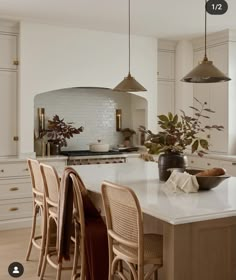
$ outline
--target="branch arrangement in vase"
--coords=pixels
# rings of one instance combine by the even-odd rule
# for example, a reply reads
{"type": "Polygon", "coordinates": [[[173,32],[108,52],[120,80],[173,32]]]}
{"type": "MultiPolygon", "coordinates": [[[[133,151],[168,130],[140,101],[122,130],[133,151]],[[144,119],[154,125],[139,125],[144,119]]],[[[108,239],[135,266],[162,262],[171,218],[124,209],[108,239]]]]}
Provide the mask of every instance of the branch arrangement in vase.
{"type": "Polygon", "coordinates": [[[221,131],[225,128],[221,125],[202,125],[202,119],[210,119],[209,115],[216,112],[207,107],[207,102],[202,102],[195,98],[198,106],[194,107],[193,106],[189,106],[194,112],[192,117],[186,115],[182,109],[180,115],[175,114],[175,115],[170,112],[166,115],[158,115],[158,124],[162,130],[156,134],[142,126],[139,127],[139,131],[147,135],[146,140],[144,145],[148,148],[148,154],[172,153],[181,153],[190,146],[192,154],[196,152],[200,157],[206,154],[209,149],[209,134],[205,138],[200,135],[206,131],[215,130],[221,131]]]}
{"type": "Polygon", "coordinates": [[[57,115],[54,115],[52,119],[53,120],[48,120],[48,128],[46,131],[45,135],[47,135],[48,141],[49,142],[60,145],[60,147],[67,146],[67,142],[66,138],[67,139],[73,138],[74,134],[79,134],[84,131],[84,127],[82,125],[78,128],[72,126],[73,122],[66,122],[57,115]]]}

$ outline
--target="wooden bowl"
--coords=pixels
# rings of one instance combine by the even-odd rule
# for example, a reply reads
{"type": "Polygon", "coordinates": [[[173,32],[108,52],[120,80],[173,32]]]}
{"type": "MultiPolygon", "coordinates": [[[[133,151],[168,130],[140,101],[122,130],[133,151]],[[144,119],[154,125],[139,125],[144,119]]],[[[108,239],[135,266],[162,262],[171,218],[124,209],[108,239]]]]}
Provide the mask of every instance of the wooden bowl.
{"type": "MultiPolygon", "coordinates": [[[[218,186],[221,182],[230,177],[229,175],[225,174],[226,175],[216,176],[196,176],[199,186],[199,190],[209,190],[218,186]]],[[[190,174],[193,175],[194,175],[202,171],[203,170],[191,169],[186,169],[185,171],[190,174]]]]}

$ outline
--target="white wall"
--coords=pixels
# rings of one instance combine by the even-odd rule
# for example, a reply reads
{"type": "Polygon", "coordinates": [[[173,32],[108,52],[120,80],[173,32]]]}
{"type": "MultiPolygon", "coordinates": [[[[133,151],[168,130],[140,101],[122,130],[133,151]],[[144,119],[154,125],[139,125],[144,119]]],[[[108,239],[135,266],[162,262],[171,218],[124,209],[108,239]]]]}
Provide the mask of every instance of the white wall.
{"type": "MultiPolygon", "coordinates": [[[[19,101],[19,117],[18,122],[19,132],[19,154],[25,154],[32,153],[33,149],[34,109],[34,96],[40,93],[58,89],[80,86],[86,86],[105,87],[112,88],[118,84],[128,72],[128,35],[94,31],[84,30],[76,28],[50,25],[27,22],[22,21],[20,25],[20,37],[19,41],[20,49],[19,101]]],[[[156,79],[157,67],[156,63],[157,59],[157,41],[155,38],[132,36],[131,41],[131,73],[138,81],[148,89],[148,92],[136,94],[146,98],[148,102],[147,124],[150,129],[156,128],[156,99],[157,83],[156,79]]]]}

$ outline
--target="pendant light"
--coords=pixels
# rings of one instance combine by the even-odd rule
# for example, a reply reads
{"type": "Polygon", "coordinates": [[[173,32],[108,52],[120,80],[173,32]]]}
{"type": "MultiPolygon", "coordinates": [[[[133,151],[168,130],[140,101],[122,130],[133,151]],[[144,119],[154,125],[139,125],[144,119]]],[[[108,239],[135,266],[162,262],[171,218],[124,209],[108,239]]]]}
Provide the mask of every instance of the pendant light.
{"type": "Polygon", "coordinates": [[[213,65],[213,62],[208,60],[207,55],[207,50],[206,52],[207,46],[207,27],[206,29],[207,23],[207,14],[206,8],[207,0],[205,0],[205,54],[203,59],[204,60],[200,62],[198,66],[197,66],[183,78],[180,80],[184,82],[195,83],[210,83],[225,82],[230,80],[232,80],[228,77],[213,65]]]}
{"type": "Polygon", "coordinates": [[[128,0],[129,6],[128,10],[129,14],[129,69],[128,76],[123,79],[113,90],[115,91],[132,92],[137,92],[146,91],[146,90],[141,84],[136,81],[134,77],[131,76],[130,71],[130,0],[128,0]]]}

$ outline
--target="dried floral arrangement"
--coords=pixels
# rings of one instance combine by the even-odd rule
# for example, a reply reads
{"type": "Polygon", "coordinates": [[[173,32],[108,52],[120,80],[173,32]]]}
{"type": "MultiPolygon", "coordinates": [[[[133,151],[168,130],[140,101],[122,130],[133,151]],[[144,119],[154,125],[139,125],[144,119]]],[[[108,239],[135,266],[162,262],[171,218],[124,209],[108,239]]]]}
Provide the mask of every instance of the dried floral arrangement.
{"type": "Polygon", "coordinates": [[[56,144],[58,144],[62,147],[65,146],[66,148],[67,144],[67,139],[73,138],[74,134],[79,134],[84,131],[84,127],[82,126],[78,128],[72,126],[73,122],[66,122],[57,115],[54,115],[52,119],[53,120],[48,120],[48,129],[44,132],[47,137],[49,142],[56,144]]]}
{"type": "Polygon", "coordinates": [[[126,140],[130,140],[131,137],[135,134],[137,133],[132,129],[128,128],[125,128],[120,130],[123,135],[125,141],[126,140]]]}
{"type": "Polygon", "coordinates": [[[169,153],[182,153],[190,145],[192,153],[196,152],[200,156],[206,154],[209,147],[209,135],[205,138],[200,137],[200,133],[209,130],[215,129],[221,131],[225,128],[221,125],[202,125],[201,118],[210,118],[207,113],[214,113],[216,112],[207,107],[207,102],[202,102],[195,98],[198,105],[197,107],[189,106],[194,112],[193,117],[187,116],[183,110],[179,110],[181,111],[180,117],[176,114],[174,115],[170,112],[166,115],[158,115],[158,123],[162,130],[156,134],[142,126],[140,126],[139,131],[144,133],[148,136],[145,141],[145,145],[148,149],[149,154],[158,154],[162,152],[169,153]]]}

